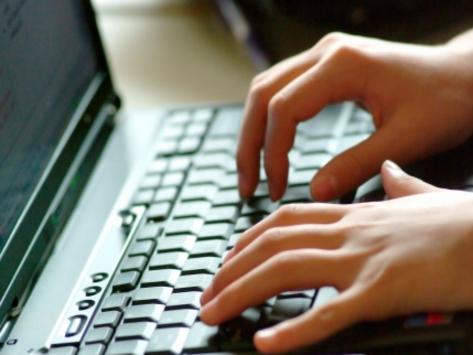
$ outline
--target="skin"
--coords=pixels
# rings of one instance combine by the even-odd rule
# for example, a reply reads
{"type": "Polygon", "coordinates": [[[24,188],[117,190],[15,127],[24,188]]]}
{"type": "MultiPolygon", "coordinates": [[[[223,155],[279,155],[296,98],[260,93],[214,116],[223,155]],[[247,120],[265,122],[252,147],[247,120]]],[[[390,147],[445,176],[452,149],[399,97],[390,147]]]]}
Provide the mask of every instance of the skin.
{"type": "Polygon", "coordinates": [[[243,235],[201,299],[203,306],[200,317],[204,322],[212,325],[219,324],[236,316],[249,307],[260,304],[267,299],[284,291],[305,289],[333,285],[339,290],[340,295],[325,305],[311,310],[298,317],[283,322],[267,330],[256,333],[254,343],[261,352],[284,352],[320,341],[346,327],[358,322],[375,320],[421,311],[473,309],[473,276],[470,271],[473,264],[473,193],[439,189],[406,174],[391,162],[385,162],[382,171],[383,184],[391,200],[353,205],[328,205],[320,204],[292,205],[280,210],[243,235]],[[273,276],[281,274],[291,274],[290,278],[273,276]]]}
{"type": "Polygon", "coordinates": [[[329,103],[349,99],[356,100],[372,113],[377,130],[370,138],[335,158],[319,171],[310,185],[313,196],[321,201],[330,200],[352,189],[381,169],[383,184],[389,199],[384,201],[349,205],[337,205],[318,203],[285,206],[243,234],[201,299],[201,319],[208,324],[219,324],[239,314],[244,310],[286,290],[298,290],[333,285],[341,294],[329,303],[255,334],[254,340],[256,348],[263,352],[289,351],[324,339],[357,322],[380,319],[422,311],[447,311],[473,308],[473,276],[469,271],[473,265],[473,194],[437,188],[405,173],[388,158],[403,164],[455,146],[472,136],[473,125],[473,32],[468,32],[441,46],[414,46],[340,34],[328,35],[308,51],[279,64],[255,78],[248,97],[238,152],[239,180],[241,197],[251,197],[258,181],[260,151],[264,150],[266,171],[272,199],[280,199],[286,187],[288,163],[287,154],[291,147],[297,123],[313,116],[329,103]],[[282,273],[290,273],[292,278],[274,277],[282,273]]]}
{"type": "Polygon", "coordinates": [[[252,197],[259,178],[260,152],[264,149],[264,166],[267,175],[271,199],[276,200],[281,198],[286,188],[288,171],[288,153],[293,144],[297,124],[312,117],[328,104],[345,100],[355,100],[372,113],[377,130],[370,138],[335,158],[319,171],[311,183],[311,193],[316,200],[327,201],[348,192],[378,172],[383,161],[389,159],[404,164],[450,148],[461,143],[471,135],[473,128],[473,59],[473,32],[469,32],[441,46],[425,46],[396,43],[338,33],[329,34],[312,48],[279,64],[257,76],[252,82],[246,103],[244,118],[237,153],[240,195],[244,198],[252,197]]]}

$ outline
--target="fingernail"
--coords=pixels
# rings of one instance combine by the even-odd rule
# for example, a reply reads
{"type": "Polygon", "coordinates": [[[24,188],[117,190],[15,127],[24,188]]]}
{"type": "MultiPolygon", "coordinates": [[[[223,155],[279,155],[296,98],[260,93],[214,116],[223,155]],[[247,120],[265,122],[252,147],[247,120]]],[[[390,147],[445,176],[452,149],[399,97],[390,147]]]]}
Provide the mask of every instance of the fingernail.
{"type": "Polygon", "coordinates": [[[395,175],[396,176],[401,176],[405,174],[404,172],[397,164],[390,160],[386,160],[385,162],[384,160],[383,166],[391,172],[391,174],[395,175]]]}
{"type": "Polygon", "coordinates": [[[321,176],[317,176],[314,180],[312,184],[312,192],[314,200],[323,201],[327,201],[337,197],[338,185],[336,178],[330,175],[323,175],[321,176]]]}
{"type": "Polygon", "coordinates": [[[268,340],[274,336],[275,334],[275,332],[271,329],[263,329],[265,330],[258,331],[257,334],[258,338],[259,338],[264,341],[264,340],[268,340]]]}

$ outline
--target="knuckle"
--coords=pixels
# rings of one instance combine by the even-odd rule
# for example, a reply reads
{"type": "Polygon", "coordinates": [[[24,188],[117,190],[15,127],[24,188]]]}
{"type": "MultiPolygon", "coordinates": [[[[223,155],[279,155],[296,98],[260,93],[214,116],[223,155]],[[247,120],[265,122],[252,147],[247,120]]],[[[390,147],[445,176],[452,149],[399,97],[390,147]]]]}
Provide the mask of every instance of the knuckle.
{"type": "Polygon", "coordinates": [[[321,41],[319,42],[323,45],[328,45],[341,42],[341,41],[345,40],[345,39],[347,35],[341,32],[335,31],[333,32],[331,32],[322,37],[321,41]]]}
{"type": "Polygon", "coordinates": [[[269,229],[262,234],[258,244],[258,248],[263,252],[271,252],[276,250],[277,248],[281,239],[283,235],[283,230],[279,227],[269,229]]]}
{"type": "Polygon", "coordinates": [[[260,73],[256,75],[255,75],[251,81],[250,87],[254,87],[261,83],[267,76],[267,75],[266,71],[260,73]]]}
{"type": "Polygon", "coordinates": [[[275,256],[274,259],[274,263],[275,269],[279,272],[287,272],[295,267],[296,267],[297,263],[298,263],[299,259],[298,255],[292,251],[283,251],[275,256]]]}
{"type": "Polygon", "coordinates": [[[335,47],[332,52],[331,56],[334,60],[345,63],[354,63],[358,64],[363,61],[366,61],[368,57],[367,58],[366,52],[362,49],[358,47],[351,44],[345,43],[341,43],[335,47]]]}
{"type": "Polygon", "coordinates": [[[274,96],[273,96],[269,102],[268,106],[268,110],[269,116],[273,119],[277,119],[285,117],[288,106],[288,98],[284,95],[280,93],[279,93],[274,96]]]}
{"type": "Polygon", "coordinates": [[[257,81],[256,82],[254,78],[253,81],[250,87],[249,94],[249,99],[253,101],[258,103],[259,102],[266,101],[268,96],[269,88],[267,85],[262,82],[262,80],[257,81]]]}
{"type": "Polygon", "coordinates": [[[297,204],[288,204],[279,208],[275,213],[275,219],[278,221],[286,221],[296,215],[299,209],[299,205],[297,204]]]}

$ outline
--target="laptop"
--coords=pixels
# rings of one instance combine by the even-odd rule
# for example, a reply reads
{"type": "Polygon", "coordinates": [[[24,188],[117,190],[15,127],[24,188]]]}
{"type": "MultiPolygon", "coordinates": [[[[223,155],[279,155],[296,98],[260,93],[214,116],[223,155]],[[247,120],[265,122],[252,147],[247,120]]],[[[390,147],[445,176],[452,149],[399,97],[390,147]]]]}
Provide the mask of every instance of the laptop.
{"type": "MultiPolygon", "coordinates": [[[[328,107],[315,118],[300,125],[292,154],[289,186],[281,202],[270,202],[264,176],[252,200],[240,201],[237,187],[235,149],[242,113],[242,104],[169,110],[159,109],[125,115],[120,110],[120,100],[115,92],[99,38],[92,8],[88,1],[60,0],[0,2],[0,350],[2,355],[25,354],[83,355],[92,354],[225,354],[256,353],[251,338],[255,330],[298,315],[337,296],[337,290],[330,287],[283,293],[249,309],[235,319],[218,327],[204,325],[199,318],[199,297],[221,265],[221,260],[242,233],[283,204],[310,202],[308,184],[314,172],[339,152],[366,138],[373,130],[370,115],[348,102],[328,107]]],[[[436,354],[472,354],[471,313],[443,314],[426,314],[355,326],[318,345],[297,353],[436,354]]],[[[468,189],[473,186],[471,153],[471,143],[452,152],[412,167],[417,174],[440,185],[468,189]]],[[[348,196],[333,202],[340,203],[383,199],[385,195],[375,177],[348,196]]]]}

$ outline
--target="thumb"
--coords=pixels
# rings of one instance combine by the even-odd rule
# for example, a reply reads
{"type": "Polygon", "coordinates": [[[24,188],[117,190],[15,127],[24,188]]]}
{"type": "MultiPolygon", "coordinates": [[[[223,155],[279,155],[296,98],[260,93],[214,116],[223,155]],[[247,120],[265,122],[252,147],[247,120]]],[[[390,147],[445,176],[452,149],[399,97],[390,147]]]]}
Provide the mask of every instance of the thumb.
{"type": "MultiPolygon", "coordinates": [[[[311,183],[311,192],[314,199],[320,201],[328,201],[349,192],[371,177],[378,173],[381,165],[388,158],[395,159],[404,155],[402,153],[403,147],[398,144],[398,135],[391,129],[386,129],[382,128],[357,145],[345,151],[334,158],[329,162],[316,174],[311,183]]],[[[404,146],[410,143],[406,140],[404,146]]]]}
{"type": "Polygon", "coordinates": [[[416,194],[438,191],[438,188],[425,182],[406,173],[396,164],[389,160],[387,160],[383,163],[381,172],[383,184],[386,193],[390,199],[395,198],[416,194]]]}

